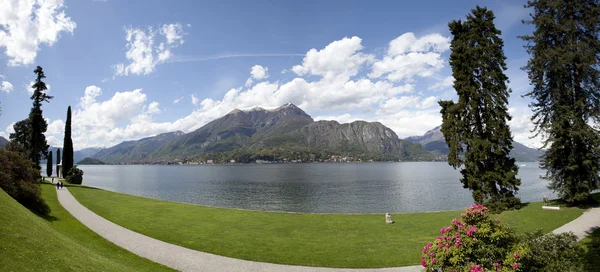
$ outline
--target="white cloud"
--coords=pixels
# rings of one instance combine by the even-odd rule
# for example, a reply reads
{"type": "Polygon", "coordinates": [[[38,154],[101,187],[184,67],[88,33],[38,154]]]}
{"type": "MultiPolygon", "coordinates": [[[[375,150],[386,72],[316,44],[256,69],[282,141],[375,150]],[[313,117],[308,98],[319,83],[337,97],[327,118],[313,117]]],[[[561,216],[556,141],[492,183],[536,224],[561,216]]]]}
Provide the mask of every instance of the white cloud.
{"type": "Polygon", "coordinates": [[[430,34],[417,39],[413,33],[409,32],[402,35],[390,42],[386,56],[381,60],[376,61],[373,65],[372,72],[368,75],[372,78],[379,78],[385,75],[388,80],[396,82],[404,80],[410,82],[415,77],[429,77],[444,67],[445,62],[441,54],[449,49],[449,38],[444,37],[439,34],[430,34]]]}
{"type": "Polygon", "coordinates": [[[423,109],[427,109],[432,107],[437,104],[438,98],[434,96],[429,96],[421,101],[420,103],[416,105],[416,108],[423,109]]]}
{"type": "Polygon", "coordinates": [[[83,109],[84,108],[93,104],[98,96],[102,94],[101,88],[93,85],[87,87],[84,92],[84,96],[80,100],[80,105],[83,109]]]}
{"type": "Polygon", "coordinates": [[[514,140],[523,144],[529,147],[538,148],[542,146],[543,135],[538,135],[537,137],[531,138],[536,134],[530,131],[534,129],[534,125],[531,119],[532,114],[530,109],[526,107],[520,109],[514,108],[509,108],[509,113],[512,117],[511,121],[508,122],[514,140]]]}
{"type": "Polygon", "coordinates": [[[264,67],[259,65],[254,65],[251,69],[251,76],[253,79],[260,80],[265,79],[269,77],[268,72],[268,67],[264,67]]]}
{"type": "Polygon", "coordinates": [[[160,32],[167,40],[167,44],[170,44],[178,42],[182,45],[184,43],[183,36],[184,35],[181,24],[177,23],[178,24],[166,24],[161,27],[160,32]]]}
{"type": "Polygon", "coordinates": [[[300,76],[307,75],[317,75],[329,80],[330,79],[338,78],[342,80],[347,80],[348,78],[357,74],[362,66],[373,59],[373,55],[366,54],[359,52],[364,47],[360,44],[362,40],[355,36],[351,38],[346,37],[340,40],[332,42],[324,48],[318,51],[314,48],[307,52],[301,65],[297,65],[292,67],[293,72],[300,76]]]}
{"type": "Polygon", "coordinates": [[[45,1],[41,0],[18,0],[14,1],[2,1],[0,4],[1,8],[0,15],[0,47],[5,47],[5,53],[8,58],[8,66],[16,66],[32,64],[35,60],[40,44],[44,44],[51,46],[59,39],[61,32],[68,32],[72,33],[76,27],[76,23],[66,16],[64,4],[62,0],[45,1]]]}
{"type": "Polygon", "coordinates": [[[448,87],[452,87],[454,82],[454,78],[451,76],[449,76],[447,77],[433,85],[429,87],[428,86],[428,90],[442,90],[448,87]]]}
{"type": "Polygon", "coordinates": [[[159,103],[155,101],[148,106],[146,112],[149,114],[156,114],[161,112],[160,108],[159,107],[159,103]]]}
{"type": "Polygon", "coordinates": [[[268,71],[268,67],[264,67],[260,65],[254,65],[251,69],[251,73],[250,71],[251,76],[247,79],[244,85],[246,87],[251,87],[254,82],[254,80],[258,80],[258,81],[269,78],[268,71]]]}
{"type": "Polygon", "coordinates": [[[157,33],[151,26],[146,30],[139,28],[125,28],[126,35],[125,38],[127,42],[126,46],[127,50],[126,55],[127,60],[129,60],[129,64],[121,63],[114,66],[116,75],[126,76],[131,74],[138,75],[147,75],[153,72],[158,64],[163,63],[169,59],[172,55],[171,50],[184,43],[183,37],[184,33],[180,24],[165,24],[160,27],[158,32],[158,38],[165,40],[155,45],[155,40],[157,33]]]}
{"type": "Polygon", "coordinates": [[[327,120],[332,120],[342,124],[345,123],[350,123],[361,119],[357,118],[354,118],[351,116],[352,115],[347,113],[337,116],[319,116],[313,119],[316,121],[327,120]]]}
{"type": "Polygon", "coordinates": [[[193,93],[191,96],[192,101],[191,99],[193,105],[197,106],[200,101],[199,98],[197,98],[193,93]]]}
{"type": "Polygon", "coordinates": [[[183,98],[184,97],[182,97],[175,99],[173,102],[173,104],[176,104],[180,102],[183,98]]]}
{"type": "Polygon", "coordinates": [[[10,82],[6,81],[2,81],[0,85],[0,91],[5,91],[3,92],[9,93],[13,90],[13,86],[10,82]]]}
{"type": "Polygon", "coordinates": [[[418,39],[415,36],[411,31],[400,36],[393,40],[389,44],[388,51],[388,55],[393,56],[414,52],[426,52],[430,51],[437,52],[444,52],[449,50],[450,42],[450,38],[446,37],[436,33],[432,34],[426,35],[418,39]]]}

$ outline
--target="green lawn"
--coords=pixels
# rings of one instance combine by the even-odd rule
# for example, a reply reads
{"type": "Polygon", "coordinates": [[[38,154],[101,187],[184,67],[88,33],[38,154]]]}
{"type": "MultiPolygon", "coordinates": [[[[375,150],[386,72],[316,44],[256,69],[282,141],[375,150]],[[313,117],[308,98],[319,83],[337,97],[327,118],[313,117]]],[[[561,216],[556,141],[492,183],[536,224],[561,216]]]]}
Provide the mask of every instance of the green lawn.
{"type": "MultiPolygon", "coordinates": [[[[310,214],[264,212],[206,207],[144,198],[97,189],[73,186],[69,188],[76,198],[84,205],[98,214],[120,225],[137,232],[171,243],[206,252],[248,260],[285,264],[332,267],[390,267],[419,264],[422,247],[437,237],[440,228],[449,225],[452,218],[459,217],[462,211],[450,211],[446,212],[393,214],[393,220],[397,223],[386,226],[383,215],[310,214]]],[[[541,203],[532,203],[521,210],[502,214],[498,217],[508,220],[519,231],[530,231],[540,228],[544,231],[550,231],[574,219],[582,214],[582,209],[564,208],[559,211],[541,210],[541,203]]]]}
{"type": "Polygon", "coordinates": [[[111,243],[90,230],[74,218],[57,202],[56,191],[47,184],[42,185],[44,198],[53,211],[48,218],[40,218],[22,206],[0,189],[0,251],[0,271],[150,271],[172,271],[165,267],[137,256],[111,243]]]}

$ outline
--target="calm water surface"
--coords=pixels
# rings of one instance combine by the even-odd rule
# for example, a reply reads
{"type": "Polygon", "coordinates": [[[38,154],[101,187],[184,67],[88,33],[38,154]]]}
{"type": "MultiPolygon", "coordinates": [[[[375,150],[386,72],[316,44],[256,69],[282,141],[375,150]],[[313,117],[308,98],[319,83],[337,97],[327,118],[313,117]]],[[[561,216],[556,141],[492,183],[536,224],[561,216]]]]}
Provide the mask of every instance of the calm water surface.
{"type": "MultiPolygon", "coordinates": [[[[79,166],[85,172],[83,184],[118,192],[166,200],[212,206],[259,210],[320,213],[357,213],[414,212],[462,209],[472,203],[471,194],[459,183],[460,173],[444,162],[404,162],[400,163],[338,163],[262,165],[258,164],[240,165],[155,166],[140,165],[124,166],[115,165],[79,166]]],[[[544,194],[553,195],[546,187],[547,182],[538,178],[545,172],[535,163],[526,163],[520,166],[519,176],[522,180],[519,195],[523,201],[540,201],[544,194]]]]}

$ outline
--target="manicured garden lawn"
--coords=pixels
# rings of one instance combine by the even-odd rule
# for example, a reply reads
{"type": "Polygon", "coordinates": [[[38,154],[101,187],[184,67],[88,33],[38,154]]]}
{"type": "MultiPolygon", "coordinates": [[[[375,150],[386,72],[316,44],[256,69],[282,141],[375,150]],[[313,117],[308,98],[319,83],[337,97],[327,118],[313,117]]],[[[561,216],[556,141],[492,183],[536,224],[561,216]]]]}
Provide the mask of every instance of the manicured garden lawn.
{"type": "MultiPolygon", "coordinates": [[[[392,218],[397,223],[387,226],[383,215],[311,214],[264,212],[206,207],[144,198],[97,189],[73,186],[69,188],[78,201],[96,213],[120,225],[137,232],[171,243],[206,252],[248,260],[285,264],[332,267],[389,267],[419,264],[421,251],[424,245],[435,239],[439,233],[440,228],[449,225],[452,218],[459,218],[461,211],[394,214],[392,218]]],[[[530,231],[540,228],[544,231],[550,231],[580,216],[583,210],[574,208],[564,208],[559,211],[541,210],[541,203],[532,203],[521,210],[502,214],[498,216],[508,221],[519,231],[530,231]]]]}
{"type": "Polygon", "coordinates": [[[0,251],[0,271],[151,271],[173,271],[163,266],[137,256],[113,244],[91,231],[74,218],[57,202],[55,190],[48,184],[42,185],[44,198],[52,210],[49,217],[41,218],[22,206],[0,189],[0,251]]]}

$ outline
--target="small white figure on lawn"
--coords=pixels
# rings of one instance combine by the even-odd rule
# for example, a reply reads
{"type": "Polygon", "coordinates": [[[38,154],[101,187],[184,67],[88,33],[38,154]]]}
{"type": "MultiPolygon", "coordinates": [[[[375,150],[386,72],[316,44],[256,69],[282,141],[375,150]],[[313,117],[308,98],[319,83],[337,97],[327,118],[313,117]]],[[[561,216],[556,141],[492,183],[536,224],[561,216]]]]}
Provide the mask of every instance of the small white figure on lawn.
{"type": "Polygon", "coordinates": [[[388,213],[387,212],[385,216],[386,222],[386,224],[392,224],[393,222],[390,214],[388,213]]]}
{"type": "Polygon", "coordinates": [[[544,195],[543,199],[544,205],[544,206],[548,206],[548,199],[547,195],[544,195]]]}

